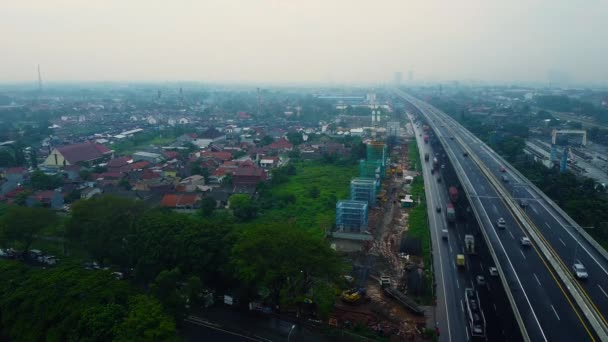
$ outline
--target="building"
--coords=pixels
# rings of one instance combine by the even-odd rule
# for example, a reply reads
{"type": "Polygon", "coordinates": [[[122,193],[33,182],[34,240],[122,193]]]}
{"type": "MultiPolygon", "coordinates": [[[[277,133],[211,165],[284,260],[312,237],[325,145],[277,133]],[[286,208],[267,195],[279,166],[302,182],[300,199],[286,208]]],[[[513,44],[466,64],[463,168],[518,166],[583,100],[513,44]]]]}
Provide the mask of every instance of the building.
{"type": "Polygon", "coordinates": [[[394,83],[397,87],[398,86],[402,83],[402,79],[403,77],[402,72],[395,72],[394,75],[394,83]]]}
{"type": "Polygon", "coordinates": [[[236,187],[246,187],[250,186],[255,187],[259,183],[266,180],[266,172],[264,169],[257,167],[251,163],[242,163],[236,170],[233,176],[233,185],[236,187]]]}
{"type": "Polygon", "coordinates": [[[195,209],[200,207],[201,200],[201,196],[197,194],[188,193],[186,194],[168,194],[164,195],[161,204],[162,207],[170,208],[175,209],[195,209]]]}
{"type": "Polygon", "coordinates": [[[164,160],[163,156],[161,154],[148,152],[137,152],[133,154],[132,159],[133,157],[133,162],[146,161],[147,161],[153,164],[156,164],[164,160]]]}
{"type": "Polygon", "coordinates": [[[363,232],[367,230],[368,224],[368,202],[351,200],[340,200],[336,206],[336,226],[340,231],[355,232],[363,232]]]}
{"type": "Polygon", "coordinates": [[[69,145],[53,149],[42,165],[53,167],[62,167],[70,165],[91,165],[112,157],[113,151],[103,145],[89,142],[76,144],[69,145]]]}

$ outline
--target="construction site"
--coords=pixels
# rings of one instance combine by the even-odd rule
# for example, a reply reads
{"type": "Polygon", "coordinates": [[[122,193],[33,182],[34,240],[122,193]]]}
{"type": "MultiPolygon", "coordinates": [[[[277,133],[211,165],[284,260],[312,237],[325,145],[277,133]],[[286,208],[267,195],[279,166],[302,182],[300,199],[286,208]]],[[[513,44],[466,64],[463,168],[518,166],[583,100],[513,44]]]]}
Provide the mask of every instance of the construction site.
{"type": "Polygon", "coordinates": [[[409,226],[409,212],[420,203],[420,199],[411,197],[412,180],[422,176],[415,170],[414,162],[408,159],[409,144],[414,142],[409,139],[403,139],[390,147],[383,141],[367,141],[367,159],[361,161],[359,167],[360,177],[352,179],[350,187],[350,199],[337,203],[336,222],[337,232],[333,233],[332,244],[337,250],[346,253],[352,261],[352,273],[345,276],[345,286],[329,324],[341,328],[365,326],[395,341],[408,341],[423,340],[429,324],[427,320],[433,296],[421,297],[421,287],[432,288],[432,275],[425,271],[424,259],[421,253],[411,254],[403,253],[402,241],[407,238],[409,226]],[[345,215],[345,207],[352,208],[345,215]]]}

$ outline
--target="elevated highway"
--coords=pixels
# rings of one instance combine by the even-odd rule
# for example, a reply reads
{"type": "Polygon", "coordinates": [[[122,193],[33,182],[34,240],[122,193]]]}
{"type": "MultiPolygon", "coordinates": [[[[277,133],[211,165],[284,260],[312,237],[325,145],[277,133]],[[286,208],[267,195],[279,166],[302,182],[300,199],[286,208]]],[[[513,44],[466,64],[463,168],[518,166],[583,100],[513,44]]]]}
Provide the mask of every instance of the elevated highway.
{"type": "Polygon", "coordinates": [[[524,339],[532,341],[594,341],[607,340],[605,313],[608,306],[608,277],[605,252],[573,221],[541,192],[491,149],[444,113],[424,102],[396,89],[395,93],[410,105],[410,110],[427,121],[435,133],[435,137],[443,146],[469,200],[500,276],[524,339]],[[574,259],[582,261],[591,275],[585,283],[575,279],[570,269],[574,259]],[[506,220],[506,228],[500,229],[496,224],[499,218],[506,220]],[[530,246],[521,244],[522,237],[530,238],[530,246]],[[521,208],[518,202],[526,199],[527,209],[521,208]]]}

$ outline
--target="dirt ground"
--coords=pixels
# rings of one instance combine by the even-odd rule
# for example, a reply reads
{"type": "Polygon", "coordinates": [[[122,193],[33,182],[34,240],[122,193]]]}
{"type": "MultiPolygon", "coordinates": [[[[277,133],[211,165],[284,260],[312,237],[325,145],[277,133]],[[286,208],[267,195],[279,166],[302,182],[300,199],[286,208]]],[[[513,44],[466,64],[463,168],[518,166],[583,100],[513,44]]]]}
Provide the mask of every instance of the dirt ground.
{"type": "MultiPolygon", "coordinates": [[[[392,298],[387,297],[380,286],[379,279],[380,275],[390,276],[392,287],[403,290],[404,286],[405,267],[410,262],[398,254],[402,236],[406,230],[408,217],[406,208],[401,208],[398,195],[407,191],[403,176],[390,175],[383,181],[382,188],[386,194],[386,201],[369,212],[368,226],[375,239],[370,243],[366,244],[358,241],[346,242],[336,241],[338,249],[350,253],[352,260],[356,287],[364,287],[367,295],[355,305],[341,301],[336,304],[334,316],[339,324],[347,325],[364,324],[375,330],[381,328],[384,333],[390,336],[392,341],[406,341],[421,340],[420,333],[425,324],[425,318],[414,314],[392,298]]],[[[407,167],[407,145],[403,145],[398,151],[399,155],[399,164],[407,167]]],[[[402,174],[407,175],[413,173],[406,169],[402,174]]]]}

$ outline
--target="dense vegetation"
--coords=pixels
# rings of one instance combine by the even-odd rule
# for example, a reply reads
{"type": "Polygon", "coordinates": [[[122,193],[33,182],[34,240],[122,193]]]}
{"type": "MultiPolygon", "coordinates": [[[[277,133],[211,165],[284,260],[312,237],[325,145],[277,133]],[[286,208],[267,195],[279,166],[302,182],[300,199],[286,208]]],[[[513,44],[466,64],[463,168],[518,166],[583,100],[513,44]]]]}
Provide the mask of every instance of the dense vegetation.
{"type": "MultiPolygon", "coordinates": [[[[357,170],[351,165],[297,163],[274,171],[272,183],[259,186],[259,197],[254,200],[242,194],[230,197],[230,210],[215,211],[207,205],[196,215],[179,214],[165,209],[149,207],[141,201],[106,196],[75,202],[69,218],[59,219],[48,209],[11,206],[2,210],[0,220],[1,247],[11,247],[23,251],[35,247],[48,251],[47,247],[39,247],[39,243],[62,244],[67,254],[61,256],[61,267],[45,270],[29,267],[16,261],[6,262],[11,268],[1,274],[19,273],[22,284],[38,281],[38,277],[47,277],[57,284],[63,284],[56,279],[64,273],[68,281],[59,288],[74,294],[60,303],[69,313],[60,327],[52,327],[58,320],[53,313],[34,311],[48,318],[48,327],[41,328],[38,336],[29,337],[20,324],[25,317],[11,320],[13,308],[0,301],[4,330],[14,339],[38,340],[57,335],[58,339],[123,340],[137,340],[135,332],[120,328],[124,321],[131,320],[135,330],[163,326],[174,335],[173,318],[178,326],[185,315],[201,310],[204,294],[213,291],[234,296],[242,302],[257,301],[286,310],[294,310],[304,302],[313,304],[321,316],[327,315],[333,306],[339,276],[347,272],[345,261],[327,244],[323,232],[333,224],[336,198],[347,198],[348,182],[357,170]],[[82,262],[92,260],[126,274],[127,280],[116,281],[105,271],[84,270],[82,262]],[[100,296],[81,303],[77,301],[79,291],[104,287],[100,296]],[[140,304],[153,313],[149,323],[139,323],[144,317],[135,310],[140,304]],[[93,337],[81,337],[80,327],[88,327],[93,337]],[[136,291],[134,286],[147,289],[144,297],[136,291]],[[110,297],[116,287],[119,297],[110,297]],[[26,225],[31,229],[12,229],[26,225]],[[82,322],[89,314],[92,321],[82,322]],[[84,311],[91,306],[97,311],[84,311]],[[159,305],[147,295],[155,297],[159,305]]],[[[25,286],[33,302],[46,300],[62,292],[50,285],[41,284],[40,290],[25,286]]],[[[15,278],[3,276],[0,285],[8,294],[15,284],[15,278]]],[[[139,334],[152,341],[160,332],[151,331],[139,334]]],[[[18,307],[25,316],[31,309],[18,307]]]]}
{"type": "Polygon", "coordinates": [[[140,293],[127,283],[117,280],[107,271],[84,270],[80,265],[66,265],[51,269],[32,268],[18,261],[0,260],[0,332],[15,341],[110,341],[166,341],[177,340],[174,320],[164,312],[160,303],[152,297],[140,293]]]}
{"type": "Polygon", "coordinates": [[[357,175],[357,169],[351,165],[298,163],[290,168],[285,168],[286,174],[281,171],[272,174],[274,185],[261,187],[259,203],[263,214],[255,221],[258,223],[285,222],[308,232],[318,237],[322,237],[335,221],[336,200],[348,198],[350,180],[357,175]]]}
{"type": "Polygon", "coordinates": [[[592,116],[601,122],[608,122],[608,110],[597,106],[590,102],[583,101],[563,95],[545,95],[541,96],[535,96],[535,102],[539,107],[561,112],[572,112],[579,115],[587,115],[592,116]]]}

